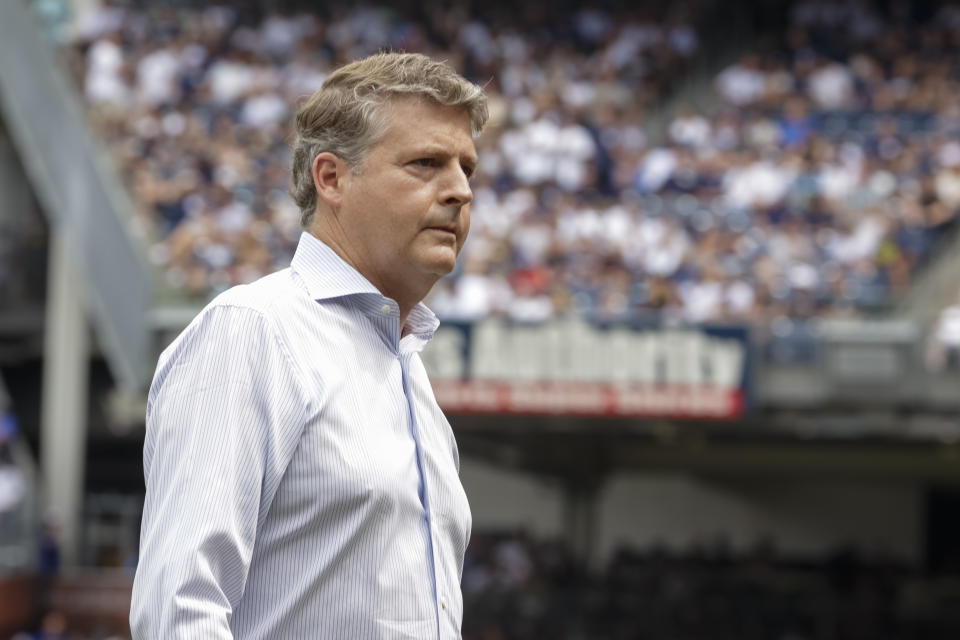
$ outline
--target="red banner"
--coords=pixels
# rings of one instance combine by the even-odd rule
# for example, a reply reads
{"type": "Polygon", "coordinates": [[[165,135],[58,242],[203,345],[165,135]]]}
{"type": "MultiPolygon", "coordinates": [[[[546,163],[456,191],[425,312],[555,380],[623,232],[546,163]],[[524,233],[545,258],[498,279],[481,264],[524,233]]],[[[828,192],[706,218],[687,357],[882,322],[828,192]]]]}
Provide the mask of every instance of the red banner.
{"type": "Polygon", "coordinates": [[[735,419],[743,415],[745,406],[744,394],[741,390],[702,386],[629,383],[625,384],[561,381],[538,381],[530,382],[510,381],[433,379],[433,386],[438,403],[446,412],[466,414],[503,414],[662,417],[698,419],[735,419]]]}

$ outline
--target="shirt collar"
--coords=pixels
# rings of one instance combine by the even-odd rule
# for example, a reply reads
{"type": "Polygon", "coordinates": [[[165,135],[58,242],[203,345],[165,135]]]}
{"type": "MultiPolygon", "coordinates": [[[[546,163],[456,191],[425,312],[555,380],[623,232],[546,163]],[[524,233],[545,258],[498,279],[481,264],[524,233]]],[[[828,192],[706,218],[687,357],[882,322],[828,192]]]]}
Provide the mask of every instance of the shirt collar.
{"type": "MultiPolygon", "coordinates": [[[[296,251],[291,262],[291,268],[303,281],[311,298],[318,301],[355,295],[365,311],[377,314],[382,313],[383,303],[388,300],[395,306],[396,302],[387,298],[368,280],[359,272],[345,261],[328,245],[308,232],[302,231],[296,251]]],[[[411,333],[429,339],[439,326],[439,318],[421,301],[411,311],[406,321],[411,333]]]]}
{"type": "Polygon", "coordinates": [[[301,235],[296,251],[291,262],[291,269],[302,278],[312,299],[317,301],[358,294],[371,294],[382,295],[379,290],[354,268],[345,261],[329,246],[305,230],[301,235]]]}

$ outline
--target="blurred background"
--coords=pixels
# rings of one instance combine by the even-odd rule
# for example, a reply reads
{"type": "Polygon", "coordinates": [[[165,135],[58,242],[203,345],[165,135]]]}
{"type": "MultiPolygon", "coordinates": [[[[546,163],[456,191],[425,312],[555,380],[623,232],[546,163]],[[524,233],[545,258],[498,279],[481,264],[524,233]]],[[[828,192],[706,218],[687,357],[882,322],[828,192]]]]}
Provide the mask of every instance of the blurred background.
{"type": "Polygon", "coordinates": [[[287,193],[291,114],[335,66],[382,49],[418,51],[444,59],[489,92],[492,119],[477,144],[482,164],[474,181],[473,228],[456,272],[439,283],[428,301],[444,322],[423,358],[457,437],[475,525],[463,575],[466,640],[587,639],[927,639],[960,637],[960,9],[951,2],[745,1],[503,3],[496,0],[422,0],[384,4],[286,1],[6,0],[0,3],[0,638],[125,638],[142,503],[145,393],[159,353],[214,294],[288,266],[300,231],[297,210],[287,193]]]}

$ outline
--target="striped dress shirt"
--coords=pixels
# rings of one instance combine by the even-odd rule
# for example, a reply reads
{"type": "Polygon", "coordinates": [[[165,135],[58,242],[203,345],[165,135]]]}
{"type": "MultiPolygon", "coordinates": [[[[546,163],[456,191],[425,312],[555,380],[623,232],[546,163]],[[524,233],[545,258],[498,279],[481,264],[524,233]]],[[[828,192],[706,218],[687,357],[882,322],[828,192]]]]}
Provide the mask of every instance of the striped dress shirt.
{"type": "Polygon", "coordinates": [[[304,232],[290,267],[249,284],[232,288],[215,298],[161,355],[148,398],[144,459],[146,494],[130,618],[134,639],[459,639],[462,619],[461,574],[472,519],[459,476],[458,450],[451,428],[437,405],[419,355],[439,325],[435,315],[421,303],[407,317],[408,334],[402,336],[398,306],[314,236],[304,232]]]}

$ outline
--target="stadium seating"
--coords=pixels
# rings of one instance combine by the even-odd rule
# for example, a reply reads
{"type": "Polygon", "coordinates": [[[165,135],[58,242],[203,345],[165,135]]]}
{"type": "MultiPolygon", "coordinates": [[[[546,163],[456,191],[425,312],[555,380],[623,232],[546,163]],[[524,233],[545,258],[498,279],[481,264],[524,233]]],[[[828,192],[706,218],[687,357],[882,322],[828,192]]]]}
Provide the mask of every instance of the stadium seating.
{"type": "Polygon", "coordinates": [[[511,532],[479,532],[473,538],[464,571],[465,616],[464,640],[491,638],[593,638],[616,639],[652,638],[742,640],[835,638],[879,640],[956,637],[960,630],[960,618],[955,607],[956,587],[954,579],[928,577],[883,558],[865,558],[846,548],[818,561],[792,561],[779,555],[771,545],[762,541],[747,554],[734,554],[720,542],[679,553],[657,548],[643,553],[623,548],[599,575],[587,577],[574,570],[562,544],[511,532]]]}
{"type": "Polygon", "coordinates": [[[257,19],[220,6],[200,12],[153,7],[144,12],[109,8],[89,16],[70,48],[96,126],[158,234],[151,256],[173,287],[200,298],[286,265],[299,232],[298,214],[286,193],[290,115],[298,100],[318,86],[337,62],[384,47],[414,49],[445,56],[489,89],[493,116],[489,131],[478,141],[483,161],[475,182],[474,227],[460,270],[439,287],[431,301],[443,318],[472,319],[494,314],[535,321],[574,310],[605,321],[653,316],[689,322],[858,314],[887,308],[934,252],[944,231],[955,227],[960,190],[960,147],[950,139],[957,126],[956,83],[943,82],[943,55],[953,50],[946,18],[915,25],[906,33],[863,9],[823,10],[819,2],[798,4],[781,50],[757,50],[717,74],[715,107],[704,113],[682,109],[669,124],[667,143],[649,145],[643,114],[698,52],[696,3],[662,16],[588,9],[572,15],[531,12],[518,23],[495,11],[491,17],[438,12],[406,20],[383,8],[362,8],[326,16],[270,14],[257,19]]]}

